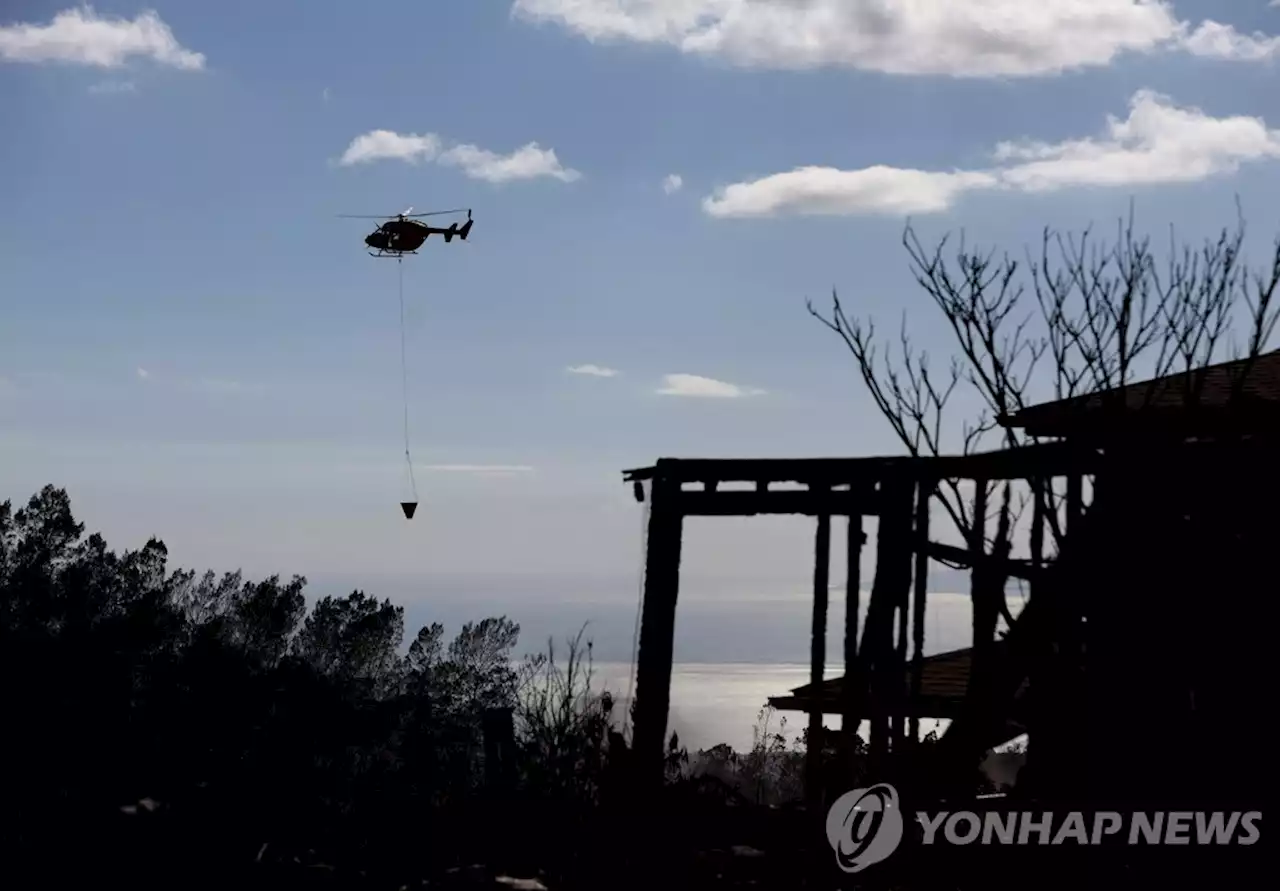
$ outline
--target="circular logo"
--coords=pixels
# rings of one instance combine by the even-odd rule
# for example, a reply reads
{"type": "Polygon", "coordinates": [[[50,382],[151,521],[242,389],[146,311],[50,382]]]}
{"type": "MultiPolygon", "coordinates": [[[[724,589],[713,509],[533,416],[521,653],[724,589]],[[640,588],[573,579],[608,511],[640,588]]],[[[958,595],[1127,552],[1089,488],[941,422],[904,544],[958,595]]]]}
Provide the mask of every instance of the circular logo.
{"type": "Polygon", "coordinates": [[[851,790],[843,794],[831,805],[826,820],[826,834],[841,869],[849,873],[856,873],[888,858],[897,848],[903,837],[904,825],[895,788],[888,784],[877,784],[871,787],[851,790]]]}

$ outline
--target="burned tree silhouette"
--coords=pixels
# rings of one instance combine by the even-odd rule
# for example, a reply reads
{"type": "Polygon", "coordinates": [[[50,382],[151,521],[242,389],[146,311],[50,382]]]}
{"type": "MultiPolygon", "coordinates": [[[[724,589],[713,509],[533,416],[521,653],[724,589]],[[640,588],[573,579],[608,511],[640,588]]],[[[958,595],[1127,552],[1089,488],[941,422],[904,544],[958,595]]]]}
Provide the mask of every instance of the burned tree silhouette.
{"type": "MultiPolygon", "coordinates": [[[[1000,423],[1036,403],[1110,391],[1144,380],[1197,370],[1226,359],[1255,359],[1270,343],[1280,312],[1275,303],[1280,281],[1280,237],[1276,241],[1269,265],[1251,269],[1244,254],[1246,227],[1243,217],[1198,248],[1179,242],[1171,229],[1168,255],[1161,264],[1150,238],[1137,235],[1132,212],[1118,223],[1114,243],[1098,242],[1091,227],[1076,235],[1044,229],[1037,255],[1027,248],[1025,260],[967,247],[962,233],[953,264],[945,259],[950,235],[926,249],[909,223],[902,236],[915,281],[928,296],[955,337],[957,351],[941,374],[932,367],[928,353],[913,346],[904,310],[896,358],[889,344],[878,344],[874,320],[850,318],[835,291],[827,314],[807,302],[809,313],[844,341],[872,398],[909,455],[925,457],[1039,443],[1042,438],[1000,423]],[[977,418],[960,418],[958,443],[953,441],[947,410],[963,395],[978,404],[977,418]],[[1249,312],[1245,324],[1236,324],[1241,303],[1249,312]]],[[[938,495],[957,532],[967,540],[974,529],[975,493],[962,494],[959,484],[947,479],[938,495]]],[[[1064,533],[1057,509],[1065,506],[1066,493],[1049,491],[1046,519],[1057,543],[1064,533]]],[[[1029,500],[1012,494],[1006,484],[1000,513],[1017,516],[1029,500]]]]}
{"type": "MultiPolygon", "coordinates": [[[[1244,254],[1246,227],[1243,217],[1198,248],[1179,242],[1171,228],[1168,254],[1162,265],[1150,239],[1136,234],[1132,209],[1111,244],[1095,239],[1091,228],[1075,236],[1044,229],[1037,255],[1027,248],[1025,260],[967,247],[962,233],[953,264],[945,259],[949,235],[928,250],[909,223],[902,234],[914,279],[941,314],[958,348],[943,373],[935,372],[927,352],[914,348],[903,313],[896,358],[888,344],[878,345],[874,320],[850,318],[836,292],[826,315],[808,303],[809,313],[844,341],[874,402],[910,455],[921,457],[1038,444],[1043,438],[1003,422],[1041,401],[1117,392],[1140,380],[1193,372],[1225,359],[1244,360],[1246,367],[1268,347],[1280,316],[1275,300],[1280,283],[1280,237],[1275,241],[1269,264],[1251,269],[1244,254]],[[948,411],[959,395],[977,403],[977,416],[949,425],[948,411]],[[1235,318],[1242,303],[1249,314],[1243,326],[1235,318]]],[[[1028,492],[1009,481],[1001,486],[995,536],[988,535],[990,491],[944,478],[935,492],[958,537],[1004,557],[1010,553],[1012,529],[1029,505],[1042,514],[1055,551],[1063,542],[1066,515],[1084,510],[1084,494],[1045,481],[1028,492]]],[[[1013,618],[1002,594],[996,594],[979,621],[991,625],[997,614],[1009,623],[1013,618]]],[[[1044,541],[1032,540],[1033,561],[1043,558],[1044,541]]],[[[1203,387],[1204,377],[1187,373],[1187,388],[1203,387]]],[[[1154,388],[1138,397],[1146,402],[1161,394],[1154,388]]],[[[1184,402],[1194,405],[1202,394],[1189,391],[1184,402]]]]}

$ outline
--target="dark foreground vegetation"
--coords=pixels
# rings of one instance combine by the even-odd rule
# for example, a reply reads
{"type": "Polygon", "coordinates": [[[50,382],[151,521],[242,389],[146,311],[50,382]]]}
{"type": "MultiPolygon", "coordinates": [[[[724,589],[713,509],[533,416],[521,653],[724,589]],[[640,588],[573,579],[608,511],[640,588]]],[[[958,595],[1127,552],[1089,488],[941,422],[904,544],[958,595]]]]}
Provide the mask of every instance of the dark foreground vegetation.
{"type": "MultiPolygon", "coordinates": [[[[170,569],[162,542],[116,554],[99,535],[84,536],[65,491],[48,486],[18,510],[0,503],[0,667],[3,671],[3,799],[0,880],[5,888],[125,887],[167,889],[504,887],[529,889],[690,887],[845,888],[1024,887],[1046,875],[1106,888],[1129,882],[1129,862],[1057,849],[1054,870],[1043,870],[1044,849],[944,849],[900,856],[894,868],[871,877],[819,876],[835,867],[823,830],[789,806],[802,794],[803,745],[788,746],[766,713],[749,753],[718,746],[692,755],[671,738],[666,791],[656,798],[634,796],[628,788],[627,751],[613,697],[591,687],[590,646],[579,633],[566,647],[515,660],[519,628],[502,616],[467,625],[448,643],[439,624],[420,629],[405,651],[401,608],[358,592],[305,605],[303,578],[262,580],[170,569]],[[496,732],[502,715],[514,716],[509,737],[496,732]]],[[[1190,875],[1184,858],[1158,859],[1163,882],[1190,875]]]]}
{"type": "MultiPolygon", "coordinates": [[[[501,616],[466,625],[450,642],[439,624],[418,629],[405,652],[402,608],[359,592],[306,605],[303,578],[261,580],[170,568],[164,543],[153,539],[136,551],[114,552],[99,534],[85,536],[65,491],[49,485],[20,509],[0,503],[0,668],[3,672],[4,858],[7,887],[59,887],[76,878],[169,888],[220,887],[262,880],[267,888],[321,880],[346,886],[397,888],[422,881],[466,881],[473,865],[559,885],[593,867],[620,839],[593,839],[592,813],[625,804],[623,723],[609,693],[592,689],[588,644],[580,633],[563,648],[517,659],[518,625],[501,616]],[[502,725],[503,712],[514,716],[506,748],[492,748],[502,725]]],[[[799,795],[800,754],[762,727],[754,752],[737,754],[722,746],[691,757],[673,737],[669,775],[693,789],[713,788],[712,799],[774,804],[799,795]]]]}

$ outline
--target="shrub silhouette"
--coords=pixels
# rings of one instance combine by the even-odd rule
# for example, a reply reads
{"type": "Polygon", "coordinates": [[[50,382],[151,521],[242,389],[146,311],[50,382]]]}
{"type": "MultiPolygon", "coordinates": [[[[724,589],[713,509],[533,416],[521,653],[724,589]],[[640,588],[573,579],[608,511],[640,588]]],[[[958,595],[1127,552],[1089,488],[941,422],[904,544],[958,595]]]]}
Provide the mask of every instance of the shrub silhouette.
{"type": "Polygon", "coordinates": [[[502,616],[467,624],[447,646],[439,623],[421,628],[403,656],[403,608],[358,591],[305,606],[305,578],[248,580],[240,574],[171,570],[165,545],[155,538],[136,551],[113,552],[99,534],[85,536],[66,491],[48,485],[19,509],[0,504],[0,663],[5,681],[3,744],[10,775],[4,806],[13,852],[44,860],[72,839],[96,839],[98,867],[133,856],[111,828],[126,814],[170,827],[150,855],[202,863],[313,860],[367,864],[412,859],[444,863],[464,857],[447,826],[482,783],[481,718],[487,709],[516,709],[521,720],[516,787],[590,796],[596,789],[581,778],[598,775],[611,716],[583,684],[574,650],[565,682],[551,652],[514,665],[519,625],[502,616]]]}
{"type": "MultiPolygon", "coordinates": [[[[220,887],[280,869],[385,879],[388,888],[499,855],[527,869],[589,868],[577,853],[600,827],[591,814],[613,802],[624,813],[627,742],[618,727],[614,696],[595,686],[585,626],[559,651],[552,640],[541,653],[515,659],[520,627],[502,615],[467,624],[448,643],[440,623],[423,626],[404,649],[404,609],[359,590],[307,604],[304,576],[263,578],[171,568],[164,542],[154,538],[135,551],[116,552],[76,520],[66,491],[47,485],[19,509],[0,503],[0,668],[4,676],[2,753],[9,768],[3,815],[10,830],[2,844],[12,869],[34,868],[55,887],[79,869],[98,881],[127,874],[132,885],[220,887]],[[512,765],[500,787],[485,786],[483,727],[496,710],[513,715],[512,765]]],[[[732,782],[753,802],[771,802],[794,796],[799,761],[775,737],[763,735],[732,782]]],[[[704,765],[719,756],[701,753],[696,771],[674,738],[670,779],[677,787],[722,772],[704,765]]]]}

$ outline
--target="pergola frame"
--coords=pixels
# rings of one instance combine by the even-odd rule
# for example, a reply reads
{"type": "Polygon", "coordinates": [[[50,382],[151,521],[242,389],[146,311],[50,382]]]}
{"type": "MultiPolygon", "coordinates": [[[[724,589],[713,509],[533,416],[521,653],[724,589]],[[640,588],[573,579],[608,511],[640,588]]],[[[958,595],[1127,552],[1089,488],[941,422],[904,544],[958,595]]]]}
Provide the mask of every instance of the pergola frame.
{"type": "MultiPolygon", "coordinates": [[[[624,480],[634,485],[637,500],[645,499],[643,483],[649,482],[649,515],[632,747],[639,788],[656,789],[662,782],[684,520],[686,516],[806,515],[816,518],[810,682],[816,687],[824,681],[832,516],[848,516],[848,570],[844,640],[845,677],[859,682],[843,684],[841,751],[848,753],[864,716],[872,720],[871,750],[873,770],[898,740],[918,740],[918,699],[923,656],[928,558],[946,559],[975,569],[997,564],[1001,587],[1008,576],[1032,579],[1043,564],[1044,485],[1056,477],[1067,477],[1068,522],[1080,512],[1081,476],[1095,472],[1100,452],[1059,442],[963,456],[778,459],[661,459],[651,467],[624,472],[624,480]],[[1031,560],[1012,561],[985,554],[985,524],[977,520],[966,549],[929,541],[929,506],[940,480],[972,480],[975,484],[974,517],[985,517],[988,485],[997,480],[1029,480],[1035,493],[1031,560]],[[859,642],[860,574],[863,516],[879,517],[875,574],[865,625],[859,642]],[[912,688],[905,702],[908,627],[913,630],[912,688]]],[[[975,607],[974,670],[970,677],[969,700],[979,693],[989,646],[994,640],[994,618],[989,640],[979,640],[978,611],[975,607]]],[[[821,804],[821,785],[816,781],[821,749],[809,745],[805,782],[812,807],[821,804]]],[[[819,738],[823,711],[816,705],[809,713],[810,740],[819,738]]]]}

